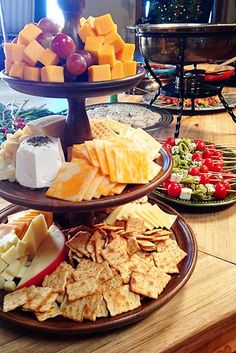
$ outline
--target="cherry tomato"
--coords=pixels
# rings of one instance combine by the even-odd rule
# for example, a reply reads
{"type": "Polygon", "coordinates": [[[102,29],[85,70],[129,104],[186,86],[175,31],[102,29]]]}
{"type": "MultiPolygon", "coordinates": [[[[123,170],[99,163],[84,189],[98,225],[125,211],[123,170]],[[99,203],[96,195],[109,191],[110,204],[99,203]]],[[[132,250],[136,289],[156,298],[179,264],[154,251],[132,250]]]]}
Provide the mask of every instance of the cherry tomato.
{"type": "Polygon", "coordinates": [[[170,153],[171,151],[171,147],[173,147],[169,144],[165,142],[163,145],[170,153]]]}
{"type": "Polygon", "coordinates": [[[203,151],[202,155],[204,159],[209,158],[211,158],[213,153],[213,152],[207,149],[203,151]]]}
{"type": "Polygon", "coordinates": [[[206,165],[210,171],[211,169],[212,171],[213,166],[213,163],[211,158],[205,158],[203,161],[203,165],[206,165]]]}
{"type": "Polygon", "coordinates": [[[213,195],[216,199],[222,199],[226,197],[228,193],[226,186],[221,182],[219,182],[215,184],[215,191],[213,195]]]}
{"type": "Polygon", "coordinates": [[[211,170],[217,172],[222,173],[224,170],[220,164],[213,164],[213,169],[211,170]]]}
{"type": "Polygon", "coordinates": [[[210,182],[210,177],[209,176],[204,174],[205,175],[201,175],[200,183],[204,185],[207,184],[211,183],[210,182]]]}
{"type": "Polygon", "coordinates": [[[192,176],[200,176],[200,170],[198,168],[194,167],[193,167],[188,170],[188,174],[192,176]]]}
{"type": "Polygon", "coordinates": [[[207,166],[205,165],[201,165],[200,168],[200,172],[203,173],[208,173],[209,170],[207,166]]]}
{"type": "Polygon", "coordinates": [[[217,159],[215,158],[223,157],[223,153],[221,151],[215,150],[213,151],[212,152],[212,158],[217,159]]]}
{"type": "Polygon", "coordinates": [[[225,180],[222,180],[221,183],[223,183],[225,186],[227,191],[231,190],[232,188],[229,182],[225,180]]]}
{"type": "Polygon", "coordinates": [[[206,149],[206,145],[204,141],[198,140],[196,143],[196,150],[200,150],[204,151],[206,149]]]}
{"type": "Polygon", "coordinates": [[[175,138],[171,137],[168,137],[165,142],[166,143],[172,146],[175,146],[175,138]]]}
{"type": "Polygon", "coordinates": [[[201,152],[197,152],[199,151],[195,152],[194,153],[192,157],[192,160],[195,161],[201,161],[203,158],[201,152]]]}
{"type": "Polygon", "coordinates": [[[172,197],[176,198],[174,197],[179,197],[181,192],[181,188],[180,184],[173,182],[171,182],[168,186],[167,190],[168,196],[172,197]]]}
{"type": "Polygon", "coordinates": [[[165,188],[168,188],[169,184],[171,183],[170,180],[165,180],[162,185],[164,189],[165,188]]]}
{"type": "Polygon", "coordinates": [[[212,175],[211,180],[212,178],[212,183],[215,184],[222,181],[222,177],[219,175],[212,175]]]}

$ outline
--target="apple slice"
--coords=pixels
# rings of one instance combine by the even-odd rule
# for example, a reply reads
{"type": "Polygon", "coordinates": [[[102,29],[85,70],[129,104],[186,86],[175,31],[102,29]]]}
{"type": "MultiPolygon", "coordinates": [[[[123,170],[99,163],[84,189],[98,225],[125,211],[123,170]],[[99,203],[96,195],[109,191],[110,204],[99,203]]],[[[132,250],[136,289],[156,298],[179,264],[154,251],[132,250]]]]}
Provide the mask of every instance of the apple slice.
{"type": "Polygon", "coordinates": [[[46,275],[52,273],[65,258],[66,252],[65,241],[65,237],[63,233],[53,224],[49,229],[50,235],[45,238],[39,248],[37,252],[30,265],[25,272],[17,287],[17,289],[24,287],[28,287],[32,285],[40,285],[46,275]]]}

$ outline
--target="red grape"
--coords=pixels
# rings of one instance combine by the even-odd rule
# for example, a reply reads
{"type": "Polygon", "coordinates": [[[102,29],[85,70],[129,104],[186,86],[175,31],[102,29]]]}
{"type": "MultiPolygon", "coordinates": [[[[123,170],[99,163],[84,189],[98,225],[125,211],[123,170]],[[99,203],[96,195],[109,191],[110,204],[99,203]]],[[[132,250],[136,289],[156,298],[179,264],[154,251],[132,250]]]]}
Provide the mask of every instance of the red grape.
{"type": "Polygon", "coordinates": [[[215,184],[215,191],[213,195],[216,199],[222,199],[226,197],[228,193],[226,186],[221,182],[219,182],[215,184]]]}
{"type": "Polygon", "coordinates": [[[196,150],[200,150],[204,151],[206,149],[206,145],[204,141],[198,140],[196,143],[196,150]]]}
{"type": "Polygon", "coordinates": [[[172,146],[175,146],[175,138],[171,137],[168,137],[165,142],[166,143],[172,146]]]}
{"type": "Polygon", "coordinates": [[[37,38],[38,43],[44,48],[46,49],[47,48],[51,48],[51,44],[53,37],[54,36],[50,33],[48,32],[42,32],[42,34],[41,32],[37,38]]]}
{"type": "Polygon", "coordinates": [[[44,32],[50,33],[54,35],[58,33],[59,31],[59,25],[52,20],[46,17],[43,17],[38,23],[39,28],[44,32]]]}
{"type": "Polygon", "coordinates": [[[173,182],[171,182],[168,186],[167,190],[168,196],[173,197],[179,197],[181,193],[181,188],[180,184],[173,182]]]}
{"type": "Polygon", "coordinates": [[[63,33],[58,33],[53,39],[51,44],[51,48],[59,57],[63,59],[67,59],[69,56],[75,52],[75,44],[72,38],[69,36],[63,33]]]}
{"type": "Polygon", "coordinates": [[[87,63],[85,59],[82,55],[77,53],[73,53],[68,57],[66,62],[66,66],[69,72],[73,75],[80,75],[84,73],[87,69],[87,63]]]}
{"type": "Polygon", "coordinates": [[[200,176],[200,170],[199,169],[195,167],[191,167],[188,171],[188,174],[192,176],[200,176]]]}
{"type": "Polygon", "coordinates": [[[94,65],[95,62],[90,52],[89,52],[85,50],[78,50],[75,52],[83,56],[86,61],[87,65],[87,67],[89,67],[93,65],[94,65]]]}

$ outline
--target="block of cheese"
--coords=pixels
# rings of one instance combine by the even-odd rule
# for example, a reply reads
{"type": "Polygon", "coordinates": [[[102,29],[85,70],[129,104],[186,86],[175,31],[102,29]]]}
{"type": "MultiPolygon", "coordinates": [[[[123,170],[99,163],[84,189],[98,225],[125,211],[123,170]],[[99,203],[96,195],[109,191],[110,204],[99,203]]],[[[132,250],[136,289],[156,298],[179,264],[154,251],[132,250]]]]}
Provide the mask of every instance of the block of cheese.
{"type": "Polygon", "coordinates": [[[32,23],[31,23],[29,24],[28,24],[20,31],[18,36],[19,40],[19,42],[25,45],[27,45],[35,39],[37,38],[40,33],[42,33],[42,31],[39,27],[32,23]]]}
{"type": "Polygon", "coordinates": [[[43,67],[41,70],[41,81],[48,82],[60,82],[60,83],[64,82],[64,68],[61,66],[51,65],[50,65],[43,67]]]}
{"type": "Polygon", "coordinates": [[[86,161],[79,158],[76,163],[72,163],[66,162],[63,164],[54,180],[45,195],[52,197],[64,200],[75,202],[80,202],[83,198],[84,195],[87,190],[88,186],[93,179],[96,174],[97,174],[98,168],[91,165],[86,161]]]}
{"type": "Polygon", "coordinates": [[[61,166],[64,161],[64,156],[61,144],[59,139],[46,136],[35,136],[26,139],[21,143],[19,148],[16,154],[16,178],[18,182],[22,185],[26,187],[33,188],[42,188],[50,186],[51,182],[52,182],[61,166]]]}
{"type": "Polygon", "coordinates": [[[12,66],[10,70],[9,75],[10,77],[14,77],[22,79],[24,78],[24,67],[26,64],[22,62],[15,62],[12,66]]]}
{"type": "Polygon", "coordinates": [[[4,52],[6,60],[6,61],[11,62],[21,62],[23,61],[24,53],[25,46],[20,44],[12,43],[4,43],[4,52]]]}
{"type": "Polygon", "coordinates": [[[84,50],[86,50],[90,52],[97,61],[98,58],[98,54],[99,50],[102,46],[104,43],[104,37],[102,36],[88,36],[86,39],[84,50]]]}
{"type": "Polygon", "coordinates": [[[124,73],[125,77],[132,76],[136,75],[137,67],[137,63],[134,61],[124,61],[123,64],[124,73]]]}
{"type": "Polygon", "coordinates": [[[72,146],[71,155],[69,159],[68,157],[68,161],[70,161],[74,159],[84,159],[90,162],[91,164],[90,156],[89,158],[88,152],[85,146],[85,144],[77,144],[79,145],[74,145],[72,146]]]}
{"type": "Polygon", "coordinates": [[[5,72],[8,76],[9,74],[11,69],[13,64],[14,63],[7,60],[4,61],[5,72]]]}
{"type": "Polygon", "coordinates": [[[135,48],[135,45],[131,43],[125,43],[125,44],[122,49],[118,52],[116,54],[117,59],[123,61],[133,61],[135,48]]]}
{"type": "Polygon", "coordinates": [[[31,41],[24,50],[24,61],[30,65],[33,66],[35,66],[38,61],[43,54],[45,50],[36,40],[31,41]]]}
{"type": "Polygon", "coordinates": [[[59,62],[59,58],[55,52],[53,52],[50,48],[46,48],[45,50],[38,60],[41,63],[46,66],[49,65],[57,65],[59,62]]]}
{"type": "Polygon", "coordinates": [[[47,225],[44,216],[40,214],[32,220],[29,227],[22,240],[24,242],[28,245],[30,250],[30,254],[34,256],[36,253],[39,247],[43,241],[49,234],[47,225]]]}
{"type": "Polygon", "coordinates": [[[41,69],[37,67],[31,67],[26,65],[25,67],[24,65],[24,70],[23,75],[25,80],[36,81],[40,81],[41,79],[41,69]]]}
{"type": "Polygon", "coordinates": [[[123,64],[121,61],[116,60],[116,61],[112,68],[111,67],[111,72],[112,80],[115,79],[120,79],[125,77],[124,73],[124,69],[123,64]]]}
{"type": "Polygon", "coordinates": [[[104,44],[107,45],[113,45],[116,53],[117,52],[119,51],[125,46],[125,42],[124,41],[119,34],[115,31],[113,31],[104,36],[104,44]]]}
{"type": "Polygon", "coordinates": [[[27,126],[31,135],[43,135],[61,139],[62,142],[63,140],[66,121],[66,117],[63,115],[47,115],[49,116],[42,117],[27,123],[27,126]]]}
{"type": "Polygon", "coordinates": [[[105,35],[111,32],[116,30],[116,27],[111,15],[110,14],[106,14],[95,18],[95,25],[96,31],[98,35],[105,35]]]}
{"type": "Polygon", "coordinates": [[[109,63],[104,65],[94,65],[89,67],[88,70],[88,81],[91,82],[95,82],[111,80],[111,71],[109,63]]]}
{"type": "Polygon", "coordinates": [[[95,37],[96,35],[95,29],[91,28],[90,24],[86,21],[78,30],[78,34],[80,38],[84,43],[86,42],[88,37],[95,37]]]}
{"type": "Polygon", "coordinates": [[[98,61],[99,65],[109,64],[111,68],[115,65],[116,61],[115,51],[113,46],[111,45],[102,45],[98,51],[98,61]]]}

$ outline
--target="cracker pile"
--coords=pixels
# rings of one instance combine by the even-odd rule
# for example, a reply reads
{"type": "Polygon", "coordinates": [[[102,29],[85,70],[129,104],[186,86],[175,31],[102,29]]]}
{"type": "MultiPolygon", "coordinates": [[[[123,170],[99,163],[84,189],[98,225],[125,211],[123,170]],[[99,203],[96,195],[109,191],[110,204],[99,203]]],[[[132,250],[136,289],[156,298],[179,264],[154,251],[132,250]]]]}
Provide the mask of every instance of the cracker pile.
{"type": "Polygon", "coordinates": [[[144,297],[156,299],[171,279],[170,274],[179,273],[177,265],[187,254],[178,246],[175,240],[171,239],[171,232],[166,230],[158,230],[146,231],[142,220],[129,217],[127,221],[118,221],[112,226],[102,223],[90,228],[83,226],[76,227],[65,231],[69,239],[67,243],[69,250],[69,257],[71,264],[65,262],[61,263],[55,271],[45,277],[41,287],[33,287],[21,289],[9,294],[4,297],[4,313],[20,306],[24,310],[33,311],[40,322],[58,315],[79,322],[86,320],[94,321],[98,318],[103,317],[114,316],[132,310],[141,306],[141,301],[144,297]]]}

